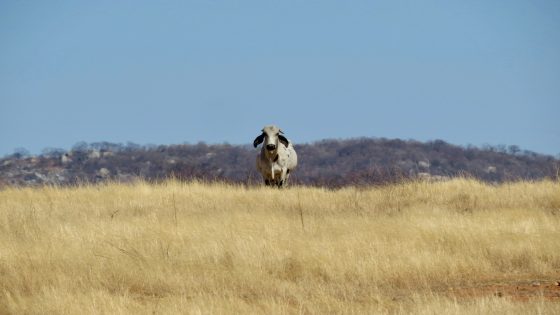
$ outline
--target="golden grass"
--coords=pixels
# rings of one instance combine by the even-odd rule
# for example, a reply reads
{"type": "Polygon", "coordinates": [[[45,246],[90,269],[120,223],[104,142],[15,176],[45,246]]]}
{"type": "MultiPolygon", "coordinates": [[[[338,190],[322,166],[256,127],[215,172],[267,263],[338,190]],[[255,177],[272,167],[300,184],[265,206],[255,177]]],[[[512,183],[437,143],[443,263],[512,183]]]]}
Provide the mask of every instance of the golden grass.
{"type": "Polygon", "coordinates": [[[213,314],[336,313],[495,314],[560,313],[560,304],[542,296],[521,302],[509,297],[490,296],[468,297],[450,295],[454,288],[474,287],[487,284],[537,280],[542,282],[560,280],[560,183],[551,181],[514,183],[492,186],[466,179],[457,179],[447,182],[435,183],[415,182],[376,188],[347,188],[335,191],[316,188],[296,187],[284,190],[216,184],[169,182],[158,185],[143,183],[60,188],[51,187],[18,189],[10,188],[0,191],[0,313],[23,314],[145,314],[162,313],[213,314]]]}

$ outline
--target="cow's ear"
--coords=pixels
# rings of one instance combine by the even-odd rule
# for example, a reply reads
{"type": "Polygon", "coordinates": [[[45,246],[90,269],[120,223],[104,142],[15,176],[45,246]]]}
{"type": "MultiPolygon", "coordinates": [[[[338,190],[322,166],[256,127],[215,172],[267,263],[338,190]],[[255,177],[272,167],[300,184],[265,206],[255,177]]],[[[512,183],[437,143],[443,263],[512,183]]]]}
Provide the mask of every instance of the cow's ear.
{"type": "Polygon", "coordinates": [[[286,137],[282,135],[278,135],[279,141],[283,144],[284,144],[285,147],[288,147],[289,143],[289,141],[286,137]]]}
{"type": "Polygon", "coordinates": [[[257,136],[254,140],[253,144],[255,148],[261,143],[263,142],[265,134],[263,132],[261,135],[257,136]]]}

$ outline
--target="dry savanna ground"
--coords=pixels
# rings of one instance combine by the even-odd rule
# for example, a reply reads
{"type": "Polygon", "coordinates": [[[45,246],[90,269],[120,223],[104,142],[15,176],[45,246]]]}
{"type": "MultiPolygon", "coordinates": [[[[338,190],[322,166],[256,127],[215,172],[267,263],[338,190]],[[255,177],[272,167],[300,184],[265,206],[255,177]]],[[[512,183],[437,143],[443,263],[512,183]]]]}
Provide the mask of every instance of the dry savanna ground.
{"type": "Polygon", "coordinates": [[[171,180],[162,184],[113,184],[64,188],[51,187],[18,189],[6,188],[0,191],[0,314],[299,314],[374,313],[409,314],[560,314],[560,288],[555,282],[560,280],[560,183],[551,181],[513,183],[494,186],[467,179],[436,183],[414,182],[382,187],[332,190],[296,186],[285,190],[210,183],[184,183],[171,180]]]}

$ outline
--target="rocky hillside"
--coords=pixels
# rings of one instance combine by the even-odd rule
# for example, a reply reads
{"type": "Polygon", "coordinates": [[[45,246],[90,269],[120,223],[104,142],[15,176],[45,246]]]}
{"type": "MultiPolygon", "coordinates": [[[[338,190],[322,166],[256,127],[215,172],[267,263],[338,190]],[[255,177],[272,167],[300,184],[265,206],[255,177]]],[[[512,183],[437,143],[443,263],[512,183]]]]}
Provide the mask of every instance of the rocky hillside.
{"type": "MultiPolygon", "coordinates": [[[[292,181],[299,184],[338,187],[349,185],[363,185],[388,183],[410,178],[418,178],[428,180],[442,180],[456,176],[470,176],[489,182],[498,182],[527,179],[559,178],[560,160],[553,157],[522,150],[515,146],[505,147],[460,147],[438,140],[425,143],[415,141],[363,138],[346,140],[328,140],[295,146],[299,156],[299,166],[292,176],[292,181]]],[[[24,153],[17,153],[0,159],[0,186],[30,186],[46,184],[66,185],[103,182],[108,180],[127,182],[141,179],[156,181],[172,177],[183,179],[217,180],[250,184],[260,183],[260,175],[255,171],[254,163],[257,150],[249,146],[193,144],[162,146],[141,146],[133,144],[124,145],[108,143],[79,143],[71,150],[48,149],[38,156],[30,156],[24,153]]]]}

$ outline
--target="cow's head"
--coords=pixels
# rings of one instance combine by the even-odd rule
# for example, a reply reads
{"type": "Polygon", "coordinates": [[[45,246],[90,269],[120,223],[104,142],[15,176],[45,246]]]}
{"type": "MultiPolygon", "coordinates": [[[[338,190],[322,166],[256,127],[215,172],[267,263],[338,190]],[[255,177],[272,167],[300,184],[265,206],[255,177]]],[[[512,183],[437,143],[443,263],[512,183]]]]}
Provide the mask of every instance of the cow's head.
{"type": "Polygon", "coordinates": [[[274,154],[278,148],[279,144],[281,144],[288,148],[289,143],[288,139],[283,136],[282,130],[277,127],[273,125],[268,125],[263,128],[261,135],[255,138],[253,144],[256,148],[259,144],[264,142],[263,147],[270,153],[274,154]]]}

